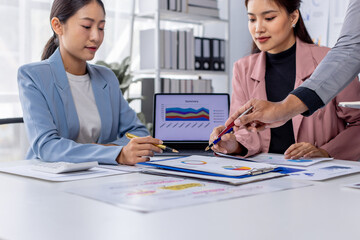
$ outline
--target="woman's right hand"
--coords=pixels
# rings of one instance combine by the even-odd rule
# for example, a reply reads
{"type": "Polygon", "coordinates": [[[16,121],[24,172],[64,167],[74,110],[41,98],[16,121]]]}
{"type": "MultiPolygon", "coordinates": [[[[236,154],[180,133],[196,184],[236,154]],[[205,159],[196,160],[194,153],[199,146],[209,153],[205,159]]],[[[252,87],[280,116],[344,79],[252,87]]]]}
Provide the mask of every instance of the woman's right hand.
{"type": "MultiPolygon", "coordinates": [[[[235,154],[240,154],[241,150],[241,145],[237,141],[234,134],[233,133],[229,133],[222,136],[220,141],[211,148],[215,152],[219,152],[227,154],[232,154],[237,153],[235,154]]],[[[221,126],[214,128],[210,136],[209,144],[216,140],[221,131],[225,129],[225,126],[221,126]]]]}
{"type": "Polygon", "coordinates": [[[123,147],[121,151],[116,160],[119,164],[130,165],[134,165],[139,162],[143,162],[151,160],[150,159],[150,157],[154,156],[154,152],[162,153],[162,149],[154,145],[157,145],[162,144],[162,141],[158,139],[153,138],[150,136],[146,136],[148,137],[140,137],[131,139],[127,145],[123,147]]]}

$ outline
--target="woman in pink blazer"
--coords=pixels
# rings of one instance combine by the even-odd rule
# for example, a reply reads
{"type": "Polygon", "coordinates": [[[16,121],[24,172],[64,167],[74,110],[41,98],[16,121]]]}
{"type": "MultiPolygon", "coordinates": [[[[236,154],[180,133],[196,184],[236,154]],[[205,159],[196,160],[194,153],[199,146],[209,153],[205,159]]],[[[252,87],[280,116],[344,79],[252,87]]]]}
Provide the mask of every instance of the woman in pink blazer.
{"type": "MultiPolygon", "coordinates": [[[[300,6],[300,0],[246,0],[245,3],[248,11],[249,21],[249,30],[254,41],[253,54],[237,61],[234,66],[233,75],[233,90],[230,113],[234,112],[249,100],[254,98],[273,101],[274,102],[283,100],[292,90],[302,84],[312,73],[330,49],[314,45],[305,27],[299,10],[300,6]]],[[[309,117],[298,115],[281,127],[260,132],[249,132],[244,129],[235,129],[234,133],[224,135],[219,143],[213,147],[213,150],[229,154],[239,154],[246,157],[263,152],[284,153],[286,158],[315,157],[333,157],[337,159],[360,160],[360,110],[348,108],[338,107],[339,102],[348,101],[355,101],[360,99],[360,84],[358,79],[355,80],[327,105],[309,117]]],[[[216,139],[217,135],[223,130],[224,126],[216,127],[210,137],[210,142],[216,139]]]]}

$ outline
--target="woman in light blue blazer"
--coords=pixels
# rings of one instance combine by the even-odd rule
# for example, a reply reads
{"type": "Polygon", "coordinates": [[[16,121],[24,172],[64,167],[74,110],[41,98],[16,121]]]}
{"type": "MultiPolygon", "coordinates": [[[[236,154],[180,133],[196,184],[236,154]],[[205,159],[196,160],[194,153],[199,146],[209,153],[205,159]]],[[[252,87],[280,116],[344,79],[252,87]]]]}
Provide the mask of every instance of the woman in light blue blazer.
{"type": "Polygon", "coordinates": [[[116,77],[111,70],[104,67],[89,64],[85,61],[93,59],[96,51],[103,41],[105,21],[105,10],[101,0],[54,0],[50,18],[54,34],[45,47],[41,62],[29,64],[20,67],[18,74],[19,93],[23,111],[24,120],[30,145],[26,158],[31,159],[35,158],[51,162],[61,161],[76,162],[96,161],[100,163],[113,164],[127,164],[132,165],[138,162],[149,160],[148,156],[153,156],[153,152],[162,152],[155,144],[162,144],[160,140],[150,137],[147,130],[123,97],[116,77]],[[124,135],[128,132],[142,137],[129,140],[124,135]]]}

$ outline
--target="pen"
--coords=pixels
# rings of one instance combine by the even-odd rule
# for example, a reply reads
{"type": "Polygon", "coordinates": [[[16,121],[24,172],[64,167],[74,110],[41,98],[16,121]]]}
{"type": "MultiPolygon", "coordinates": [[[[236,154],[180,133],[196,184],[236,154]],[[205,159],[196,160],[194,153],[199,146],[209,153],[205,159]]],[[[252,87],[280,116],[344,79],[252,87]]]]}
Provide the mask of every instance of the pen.
{"type": "MultiPolygon", "coordinates": [[[[233,131],[234,121],[224,129],[218,136],[216,140],[215,140],[210,144],[206,147],[205,151],[207,151],[217,143],[220,141],[222,136],[233,131]]],[[[245,115],[254,108],[253,107],[252,105],[250,108],[249,108],[241,114],[238,118],[240,118],[245,115]]]]}
{"type": "MultiPolygon", "coordinates": [[[[175,153],[176,153],[180,152],[178,151],[177,150],[164,145],[162,145],[158,144],[160,145],[153,144],[156,146],[162,149],[167,151],[171,151],[175,153]]],[[[133,135],[135,134],[127,133],[126,132],[125,136],[130,139],[136,138],[140,136],[133,135]]]]}

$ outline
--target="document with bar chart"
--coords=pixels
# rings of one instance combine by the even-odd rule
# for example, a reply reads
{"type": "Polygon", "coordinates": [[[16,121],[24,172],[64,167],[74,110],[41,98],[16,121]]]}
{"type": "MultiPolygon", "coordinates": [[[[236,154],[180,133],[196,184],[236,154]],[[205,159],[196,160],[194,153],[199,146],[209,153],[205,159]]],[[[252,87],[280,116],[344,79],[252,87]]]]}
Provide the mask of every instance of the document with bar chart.
{"type": "Polygon", "coordinates": [[[207,141],[214,127],[224,124],[228,117],[228,100],[227,95],[202,95],[198,95],[158,95],[155,102],[155,137],[163,140],[172,141],[170,140],[179,141],[185,140],[192,141],[207,141]]]}

